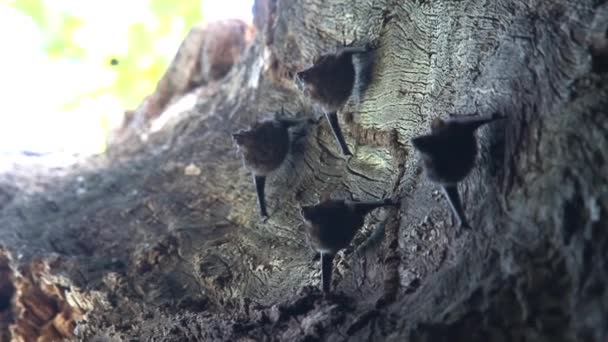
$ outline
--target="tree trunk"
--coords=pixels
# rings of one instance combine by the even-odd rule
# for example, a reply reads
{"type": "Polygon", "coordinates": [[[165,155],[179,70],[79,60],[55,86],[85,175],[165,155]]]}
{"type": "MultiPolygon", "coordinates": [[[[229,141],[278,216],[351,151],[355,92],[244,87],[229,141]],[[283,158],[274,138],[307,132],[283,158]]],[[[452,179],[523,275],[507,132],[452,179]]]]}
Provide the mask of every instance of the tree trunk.
{"type": "Polygon", "coordinates": [[[608,337],[608,238],[607,223],[608,207],[608,76],[596,67],[606,57],[588,52],[591,40],[605,38],[608,25],[608,4],[604,1],[446,1],[339,1],[257,0],[254,7],[257,36],[226,77],[189,91],[192,104],[179,100],[164,113],[188,107],[142,140],[130,130],[103,155],[69,169],[23,175],[17,170],[1,177],[0,195],[0,340],[9,335],[26,341],[68,339],[107,341],[122,340],[331,341],[605,341],[608,337]],[[323,113],[294,87],[293,74],[309,65],[315,56],[339,46],[368,42],[377,45],[371,83],[361,96],[351,99],[338,115],[354,157],[343,158],[325,119],[302,133],[282,167],[267,182],[266,198],[271,219],[260,221],[253,183],[235,150],[230,133],[281,110],[295,117],[319,117],[323,113]],[[433,117],[472,113],[502,112],[508,119],[478,130],[480,152],[476,167],[459,188],[473,230],[459,236],[439,188],[427,181],[410,138],[428,132],[433,117]],[[306,241],[298,208],[326,197],[372,200],[390,196],[402,199],[400,208],[380,210],[371,215],[348,249],[336,255],[332,297],[325,298],[320,291],[320,263],[306,241]]]}

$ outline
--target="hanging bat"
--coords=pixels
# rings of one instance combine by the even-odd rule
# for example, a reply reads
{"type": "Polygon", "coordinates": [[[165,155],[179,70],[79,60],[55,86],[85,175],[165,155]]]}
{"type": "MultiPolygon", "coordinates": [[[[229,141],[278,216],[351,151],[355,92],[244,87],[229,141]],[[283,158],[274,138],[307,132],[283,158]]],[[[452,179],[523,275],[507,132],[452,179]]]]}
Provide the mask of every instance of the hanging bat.
{"type": "Polygon", "coordinates": [[[475,131],[483,125],[504,117],[497,115],[490,116],[460,116],[447,119],[435,118],[431,125],[431,134],[423,135],[412,139],[413,146],[421,153],[423,162],[428,179],[441,186],[453,212],[459,222],[459,226],[464,229],[471,229],[466,218],[457,188],[457,184],[463,180],[473,169],[478,151],[475,131]]]}
{"type": "Polygon", "coordinates": [[[265,189],[266,177],[280,166],[285,159],[290,149],[291,141],[290,135],[288,131],[290,127],[303,123],[309,123],[313,120],[297,120],[291,119],[275,118],[254,123],[250,128],[233,133],[233,138],[242,154],[244,164],[246,168],[252,172],[258,200],[260,214],[263,219],[267,219],[269,217],[266,206],[264,193],[265,189]]]}
{"type": "Polygon", "coordinates": [[[333,260],[336,253],[349,245],[358,230],[363,226],[365,217],[368,213],[377,208],[387,206],[395,206],[398,204],[389,199],[379,201],[361,202],[345,200],[327,200],[319,204],[312,206],[305,206],[301,208],[301,215],[306,225],[307,233],[309,239],[314,249],[321,254],[322,274],[322,288],[325,293],[330,293],[332,271],[333,267],[333,260]]]}
{"type": "Polygon", "coordinates": [[[355,60],[352,55],[356,54],[369,57],[357,59],[357,63],[368,65],[370,62],[371,54],[366,54],[374,48],[369,44],[364,46],[354,47],[343,47],[339,49],[334,53],[329,53],[318,56],[314,61],[312,66],[296,74],[296,82],[305,95],[308,96],[322,107],[324,111],[333,133],[344,155],[352,155],[346,143],[337,118],[337,111],[341,109],[353,93],[356,84],[360,87],[366,87],[365,82],[357,82],[357,79],[362,79],[361,73],[356,72],[356,69],[363,70],[363,68],[355,68],[355,60]]]}

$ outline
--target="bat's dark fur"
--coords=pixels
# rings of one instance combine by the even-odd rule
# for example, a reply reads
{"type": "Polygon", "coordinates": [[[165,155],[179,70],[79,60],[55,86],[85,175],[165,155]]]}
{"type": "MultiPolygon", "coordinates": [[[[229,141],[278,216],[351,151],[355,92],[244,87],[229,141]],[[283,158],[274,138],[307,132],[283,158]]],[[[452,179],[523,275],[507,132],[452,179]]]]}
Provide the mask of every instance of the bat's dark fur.
{"type": "Polygon", "coordinates": [[[330,292],[332,266],[332,262],[335,254],[340,250],[348,246],[352,240],[357,231],[363,226],[365,217],[368,213],[377,208],[385,206],[393,206],[397,204],[389,199],[381,201],[363,202],[359,202],[344,200],[329,200],[313,206],[305,206],[301,208],[301,214],[307,226],[307,234],[314,249],[321,254],[322,268],[322,286],[325,293],[330,292]]]}
{"type": "Polygon", "coordinates": [[[322,107],[330,124],[333,133],[344,155],[351,155],[340,128],[337,117],[337,111],[340,110],[352,94],[356,82],[357,74],[353,60],[353,54],[363,54],[370,51],[373,48],[369,45],[358,47],[344,47],[339,49],[334,53],[324,54],[315,59],[313,66],[301,71],[296,74],[296,82],[303,92],[322,107]]]}
{"type": "Polygon", "coordinates": [[[592,64],[593,70],[599,73],[608,72],[608,32],[603,36],[595,36],[590,39],[589,50],[592,56],[592,64]]]}
{"type": "Polygon", "coordinates": [[[457,184],[467,176],[474,166],[478,151],[475,133],[476,129],[483,125],[503,117],[496,115],[491,116],[453,117],[445,120],[437,118],[432,122],[430,134],[417,137],[412,140],[413,145],[421,154],[427,176],[431,181],[442,186],[447,199],[462,228],[470,228],[463,210],[457,188],[457,184]]]}
{"type": "Polygon", "coordinates": [[[264,192],[266,176],[279,167],[285,159],[290,149],[290,137],[288,129],[290,127],[305,122],[301,120],[279,119],[273,119],[257,122],[248,129],[234,133],[233,137],[243,157],[244,165],[252,172],[260,209],[260,214],[264,219],[269,217],[266,207],[264,192]]]}

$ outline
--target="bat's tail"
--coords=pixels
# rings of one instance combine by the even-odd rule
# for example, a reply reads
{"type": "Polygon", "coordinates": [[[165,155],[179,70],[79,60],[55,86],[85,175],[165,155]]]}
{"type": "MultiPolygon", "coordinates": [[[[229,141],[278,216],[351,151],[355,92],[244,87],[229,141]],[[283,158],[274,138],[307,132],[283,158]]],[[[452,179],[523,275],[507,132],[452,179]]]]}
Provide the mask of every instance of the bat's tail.
{"type": "Polygon", "coordinates": [[[334,254],[321,253],[321,257],[322,281],[322,288],[324,293],[328,294],[331,289],[331,281],[332,277],[333,265],[334,254]]]}
{"type": "Polygon", "coordinates": [[[331,127],[333,133],[344,155],[352,155],[346,143],[344,138],[340,127],[338,122],[337,113],[335,112],[326,113],[326,117],[331,127]]]}
{"type": "Polygon", "coordinates": [[[452,211],[457,218],[459,222],[459,227],[462,229],[472,229],[468,222],[461,202],[457,187],[457,185],[450,185],[448,186],[443,186],[444,193],[451,207],[452,211]]]}
{"type": "Polygon", "coordinates": [[[258,201],[260,212],[260,214],[263,219],[267,219],[269,216],[267,212],[265,198],[265,184],[266,178],[267,177],[263,176],[254,175],[254,182],[256,190],[258,201]]]}

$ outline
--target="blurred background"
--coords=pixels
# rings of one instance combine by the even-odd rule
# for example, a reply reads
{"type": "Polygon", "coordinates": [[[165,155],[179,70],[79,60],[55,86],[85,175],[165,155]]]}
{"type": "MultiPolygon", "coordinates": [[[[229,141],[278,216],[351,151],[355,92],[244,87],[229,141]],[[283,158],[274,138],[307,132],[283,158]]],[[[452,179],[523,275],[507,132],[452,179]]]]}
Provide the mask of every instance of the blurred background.
{"type": "Polygon", "coordinates": [[[125,110],[136,108],[142,99],[154,90],[157,82],[171,61],[184,37],[192,26],[199,23],[228,18],[239,18],[251,23],[253,0],[85,0],[0,0],[0,172],[3,165],[45,160],[55,165],[69,163],[84,156],[101,153],[105,150],[108,132],[120,125],[125,110]]]}

